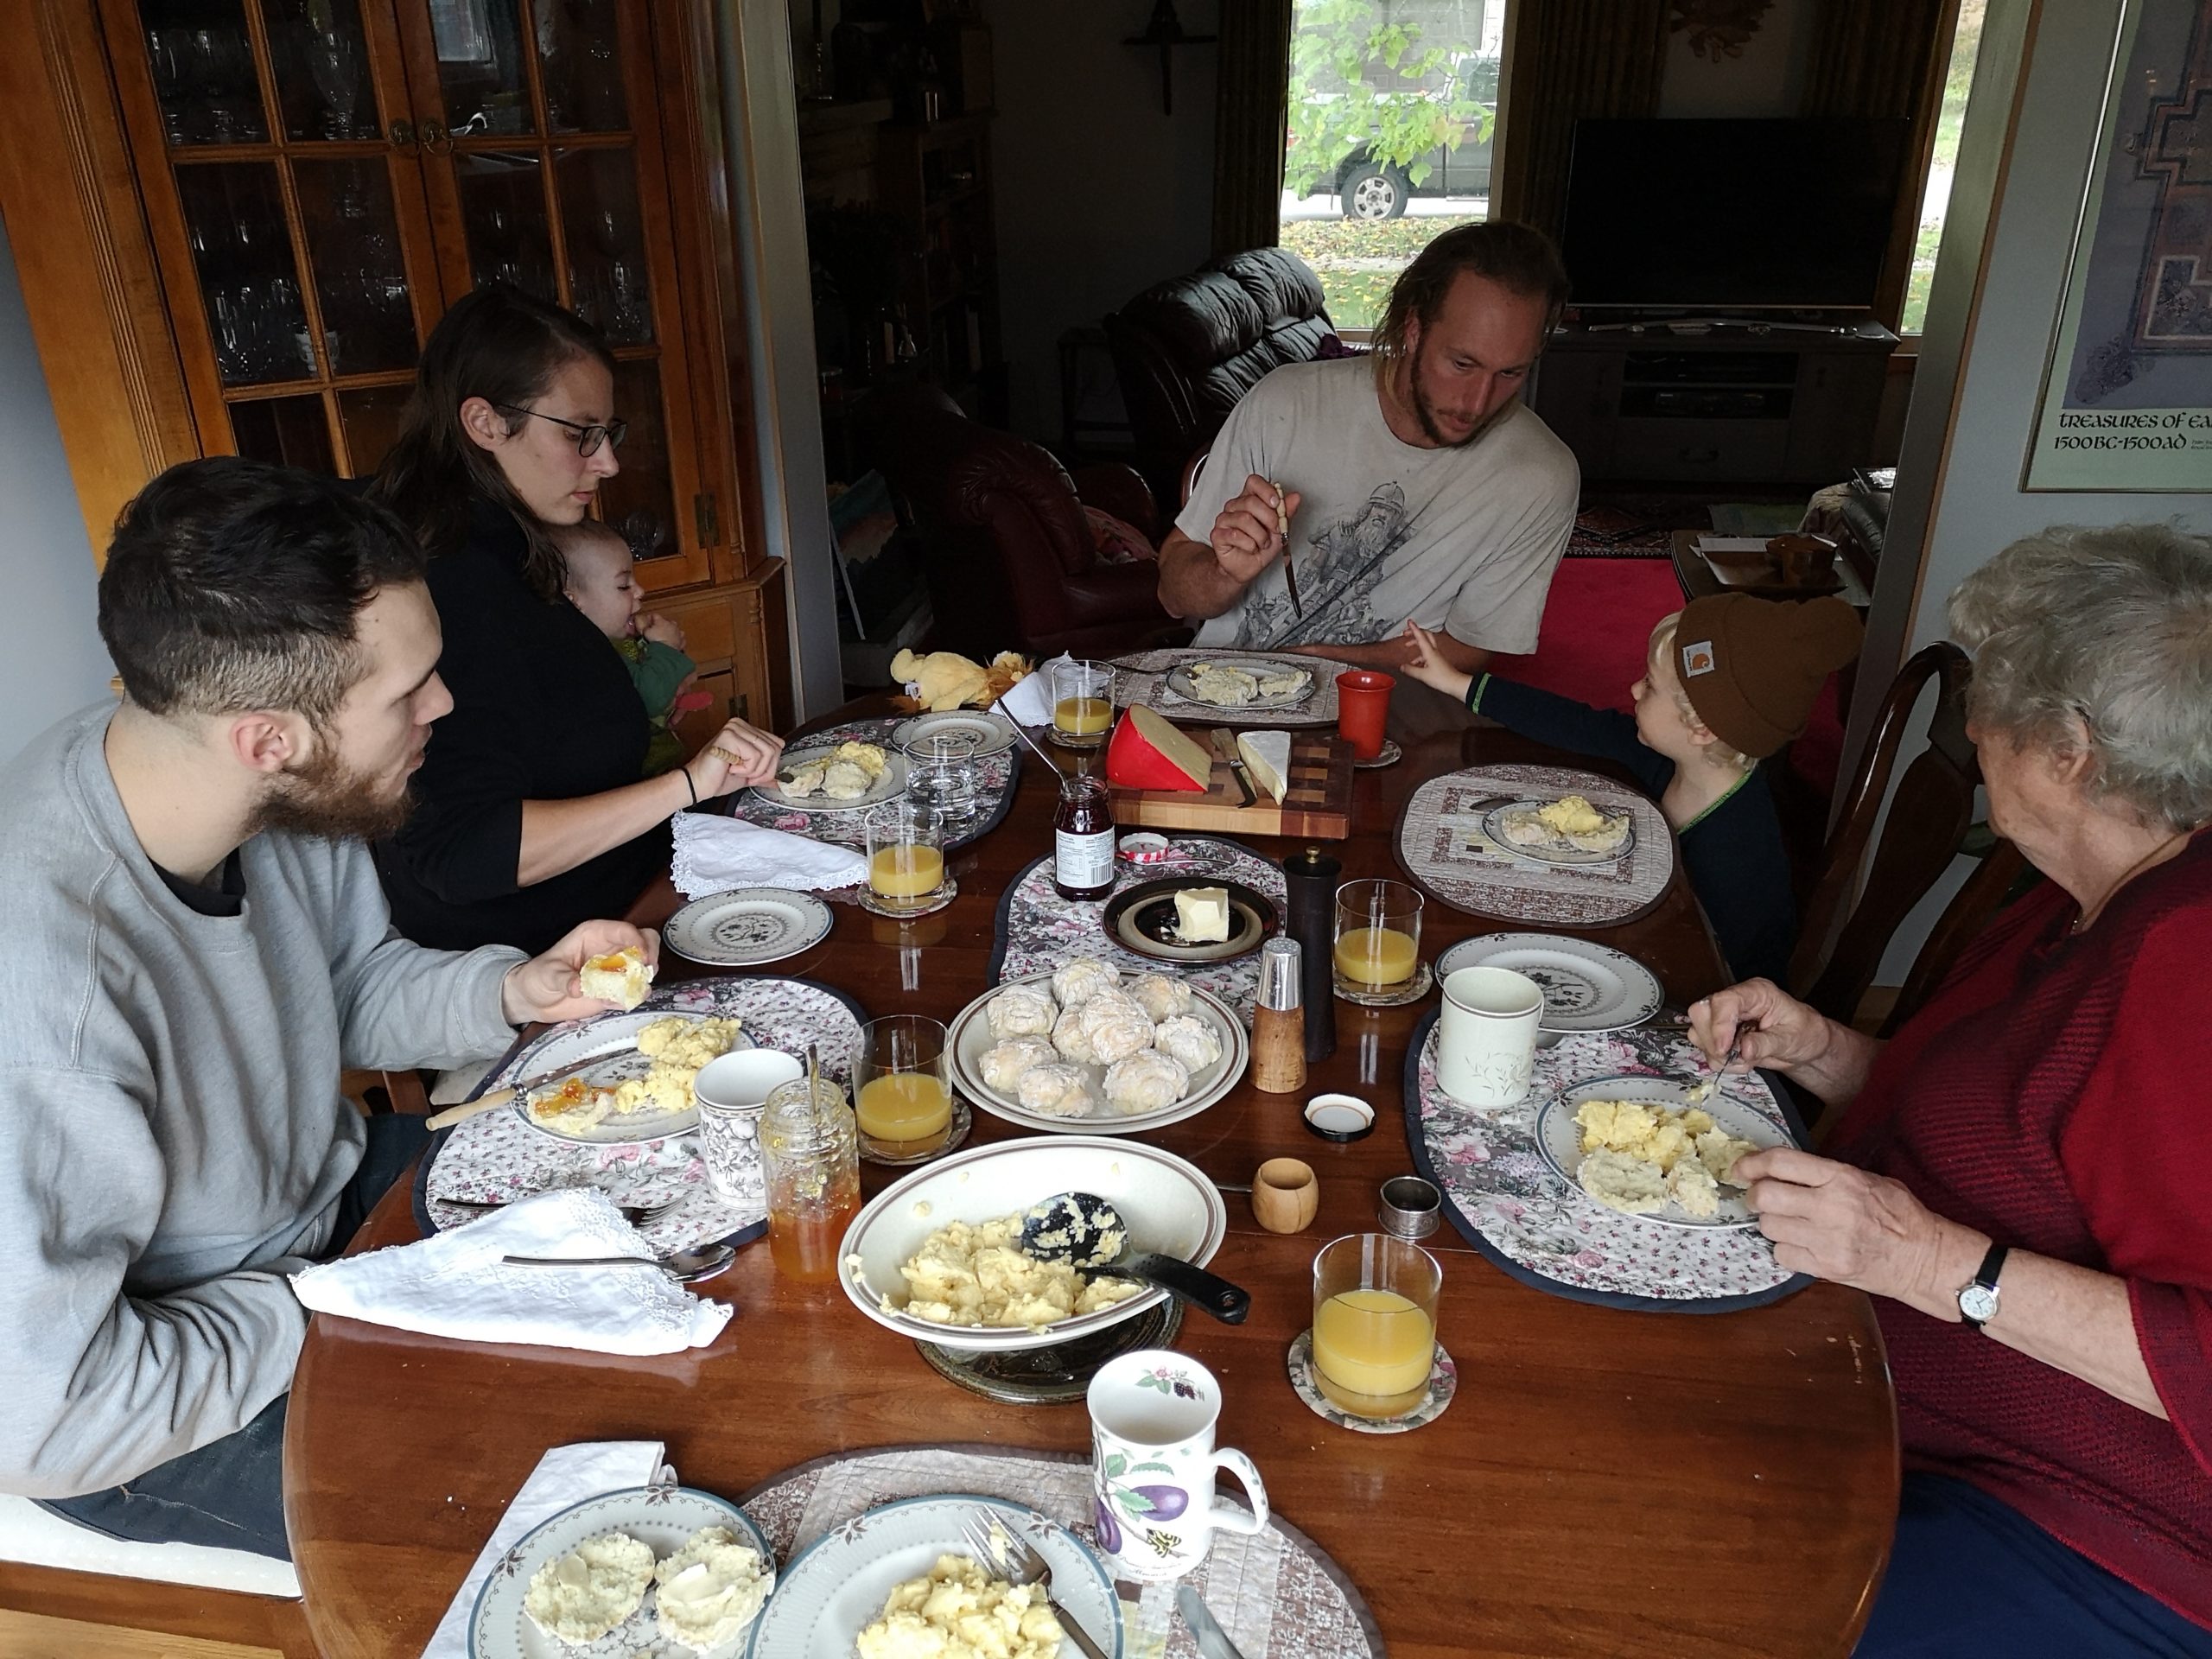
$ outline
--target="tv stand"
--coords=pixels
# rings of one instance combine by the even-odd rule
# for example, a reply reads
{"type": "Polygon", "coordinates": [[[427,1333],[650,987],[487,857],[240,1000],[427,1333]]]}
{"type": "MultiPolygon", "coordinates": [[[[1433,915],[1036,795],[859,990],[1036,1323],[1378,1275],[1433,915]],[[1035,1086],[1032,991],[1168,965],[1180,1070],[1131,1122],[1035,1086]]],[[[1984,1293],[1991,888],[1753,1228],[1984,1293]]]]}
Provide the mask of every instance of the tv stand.
{"type": "Polygon", "coordinates": [[[1531,404],[1577,455],[1585,480],[1628,483],[1827,484],[1845,480],[1853,466],[1868,464],[1894,334],[1876,323],[1691,315],[1566,324],[1555,330],[1538,367],[1531,404]]]}

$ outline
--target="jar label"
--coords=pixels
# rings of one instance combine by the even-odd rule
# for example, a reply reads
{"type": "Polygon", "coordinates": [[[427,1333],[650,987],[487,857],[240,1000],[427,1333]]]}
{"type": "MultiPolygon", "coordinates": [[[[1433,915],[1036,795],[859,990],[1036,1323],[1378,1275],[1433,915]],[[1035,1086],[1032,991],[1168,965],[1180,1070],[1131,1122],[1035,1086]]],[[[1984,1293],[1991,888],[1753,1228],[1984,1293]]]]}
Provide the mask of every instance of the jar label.
{"type": "Polygon", "coordinates": [[[1084,833],[1055,830],[1056,878],[1062,885],[1084,890],[1105,886],[1112,880],[1116,845],[1116,833],[1111,829],[1100,832],[1084,833]]]}

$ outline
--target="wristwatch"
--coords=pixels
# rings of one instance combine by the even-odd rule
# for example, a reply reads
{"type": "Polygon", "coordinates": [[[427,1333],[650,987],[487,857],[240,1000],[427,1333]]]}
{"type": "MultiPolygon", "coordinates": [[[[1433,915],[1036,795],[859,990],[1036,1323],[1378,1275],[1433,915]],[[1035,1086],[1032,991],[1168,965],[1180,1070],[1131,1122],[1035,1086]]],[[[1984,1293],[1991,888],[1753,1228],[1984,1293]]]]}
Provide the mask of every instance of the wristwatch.
{"type": "Polygon", "coordinates": [[[1997,1315],[1999,1305],[1999,1277],[2008,1254],[2008,1246],[1993,1243],[1972,1281],[1957,1293],[1957,1302],[1964,1324],[1977,1332],[1997,1315]]]}

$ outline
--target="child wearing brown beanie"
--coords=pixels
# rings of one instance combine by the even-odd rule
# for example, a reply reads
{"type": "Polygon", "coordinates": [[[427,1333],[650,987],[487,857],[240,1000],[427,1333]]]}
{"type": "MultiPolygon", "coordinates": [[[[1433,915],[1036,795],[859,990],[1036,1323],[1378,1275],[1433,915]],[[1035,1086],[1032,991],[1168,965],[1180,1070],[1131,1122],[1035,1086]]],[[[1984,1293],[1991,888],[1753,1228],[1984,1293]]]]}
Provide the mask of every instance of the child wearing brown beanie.
{"type": "Polygon", "coordinates": [[[1416,651],[1407,671],[1498,723],[1541,742],[1621,763],[1658,804],[1680,837],[1684,868],[1736,977],[1765,976],[1784,984],[1796,928],[1791,874],[1774,802],[1758,765],[1802,733],[1827,677],[1856,657],[1863,630],[1854,609],[1834,597],[1794,604],[1726,593],[1694,601],[1656,625],[1648,648],[1645,674],[1631,687],[1634,715],[1598,709],[1489,674],[1476,677],[1453,670],[1437,651],[1434,637],[1409,621],[1405,632],[1416,651]]]}

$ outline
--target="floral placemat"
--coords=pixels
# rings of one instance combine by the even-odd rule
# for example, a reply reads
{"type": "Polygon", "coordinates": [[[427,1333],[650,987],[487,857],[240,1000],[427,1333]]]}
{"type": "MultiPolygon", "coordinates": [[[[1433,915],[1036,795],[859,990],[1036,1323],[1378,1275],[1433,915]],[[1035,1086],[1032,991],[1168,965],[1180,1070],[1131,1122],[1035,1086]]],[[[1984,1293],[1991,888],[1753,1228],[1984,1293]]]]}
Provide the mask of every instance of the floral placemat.
{"type": "MultiPolygon", "coordinates": [[[[747,788],[732,798],[729,815],[768,828],[802,835],[817,841],[860,849],[865,847],[865,810],[804,813],[768,800],[747,788]]],[[[1019,741],[1013,747],[974,761],[977,770],[977,805],[969,827],[947,841],[945,850],[950,852],[981,839],[1004,819],[1016,794],[1021,760],[1019,741]]],[[[810,734],[794,741],[793,747],[813,748],[853,741],[891,747],[891,733],[913,715],[855,721],[810,734]]]]}
{"type": "MultiPolygon", "coordinates": [[[[1510,1276],[1569,1300],[1651,1310],[1712,1313],[1755,1306],[1783,1299],[1813,1281],[1779,1268],[1768,1241],[1754,1228],[1689,1228],[1649,1222],[1613,1211],[1554,1174],[1535,1140],[1535,1115],[1547,1100],[1581,1080],[1620,1075],[1702,1076],[1694,1049],[1681,1031],[1642,1027],[1607,1033],[1573,1033],[1536,1052],[1530,1089],[1522,1103],[1502,1109],[1466,1108],[1445,1093],[1436,1082],[1436,1014],[1418,1028],[1408,1057],[1404,1089],[1408,1135],[1418,1169],[1446,1194],[1448,1217],[1471,1245],[1510,1276]]],[[[1757,1072],[1722,1078],[1719,1090],[1727,1098],[1771,1120],[1802,1146],[1808,1137],[1781,1092],[1757,1072]]]]}
{"type": "Polygon", "coordinates": [[[1541,925],[1605,926],[1625,921],[1647,911],[1662,898],[1674,869],[1675,845],[1671,829],[1656,804],[1631,787],[1579,769],[1522,764],[1471,767],[1426,781],[1409,798],[1400,821],[1395,846],[1401,865],[1421,887],[1452,907],[1478,916],[1541,925]],[[1632,814],[1635,844],[1611,863],[1569,866],[1547,865],[1514,855],[1494,844],[1482,831],[1485,813],[1506,799],[1580,794],[1596,806],[1632,814]]]}
{"type": "MultiPolygon", "coordinates": [[[[650,1141],[617,1145],[581,1145],[548,1135],[505,1107],[470,1117],[438,1134],[418,1167],[414,1205],[417,1224],[426,1234],[467,1224],[480,1214],[442,1201],[509,1202],[540,1191],[575,1186],[598,1187],[619,1203],[650,1205],[678,1198],[677,1207],[641,1229],[641,1236],[662,1252],[754,1236],[765,1224],[765,1208],[731,1205],[709,1187],[694,1131],[650,1141]]],[[[808,981],[771,976],[722,976],[689,981],[652,995],[642,1010],[738,1018],[753,1045],[799,1054],[815,1042],[825,1072],[849,1085],[866,1013],[844,993],[808,981]]],[[[522,1046],[486,1077],[476,1093],[504,1086],[518,1076],[531,1046],[522,1046]]],[[[575,1029],[580,1020],[551,1030],[575,1029]]]]}
{"type": "MultiPolygon", "coordinates": [[[[1030,864],[1007,889],[1000,902],[988,977],[992,984],[1052,970],[1072,957],[1089,956],[1108,962],[1125,973],[1166,972],[1217,995],[1249,1025],[1258,988],[1259,950],[1218,963],[1173,964],[1134,953],[1107,935],[1101,918],[1108,899],[1092,901],[1065,900],[1054,889],[1052,857],[1049,854],[1030,864]]],[[[1167,859],[1136,866],[1117,859],[1115,892],[1166,876],[1201,875],[1236,881],[1262,893],[1275,904],[1279,923],[1287,918],[1286,885],[1280,865],[1224,839],[1203,836],[1173,836],[1167,859]]]]}
{"type": "Polygon", "coordinates": [[[1294,728],[1335,725],[1339,714],[1335,676],[1349,670],[1352,664],[1301,653],[1255,652],[1185,647],[1147,651],[1112,659],[1115,678],[1113,701],[1118,708],[1141,702],[1171,718],[1249,727],[1294,728]],[[1186,699],[1168,688],[1166,677],[1178,667],[1192,662],[1230,662],[1243,657],[1292,661],[1313,671],[1316,683],[1311,698],[1294,708],[1274,709],[1229,709],[1186,699]]]}
{"type": "MultiPolygon", "coordinates": [[[[1081,1452],[1006,1452],[981,1446],[900,1446],[831,1455],[781,1471],[738,1500],[768,1539],[781,1566],[833,1529],[859,1527],[867,1510],[910,1497],[966,1493],[995,1497],[1027,1505],[1096,1546],[1090,1459],[1081,1452]]],[[[1275,1516],[1261,1533],[1248,1535],[1217,1531],[1206,1560],[1185,1580],[1201,1593],[1247,1659],[1382,1659],[1386,1649],[1373,1616],[1341,1568],[1298,1529],[1275,1516]]],[[[1126,1659],[1197,1659],[1196,1643],[1173,1610],[1169,1586],[1122,1585],[1126,1659]]]]}

